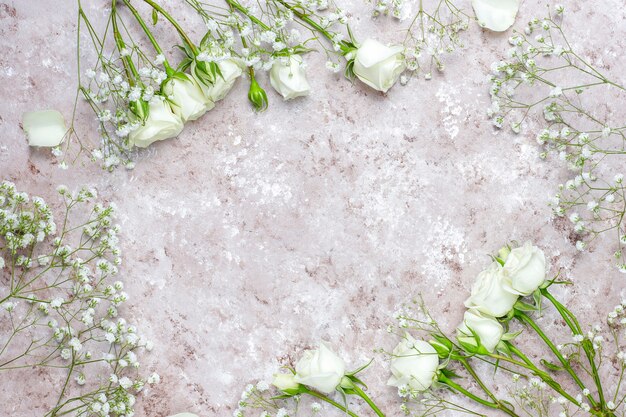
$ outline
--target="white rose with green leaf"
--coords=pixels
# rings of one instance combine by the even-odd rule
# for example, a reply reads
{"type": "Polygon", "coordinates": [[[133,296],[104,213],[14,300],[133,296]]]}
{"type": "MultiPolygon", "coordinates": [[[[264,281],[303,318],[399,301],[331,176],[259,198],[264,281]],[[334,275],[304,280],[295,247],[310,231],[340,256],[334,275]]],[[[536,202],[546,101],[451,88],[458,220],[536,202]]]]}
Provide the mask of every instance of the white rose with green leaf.
{"type": "Polygon", "coordinates": [[[155,142],[175,137],[183,130],[184,125],[180,117],[172,112],[169,104],[161,96],[154,96],[148,104],[148,117],[144,120],[138,120],[134,122],[136,125],[129,135],[129,144],[139,147],[144,148],[155,142]]]}
{"type": "Polygon", "coordinates": [[[419,391],[425,391],[431,386],[436,378],[439,365],[439,357],[434,347],[425,341],[414,339],[411,335],[407,333],[399,344],[394,349],[392,353],[391,366],[392,377],[388,380],[388,385],[397,387],[408,386],[413,389],[419,391]]]}
{"type": "Polygon", "coordinates": [[[470,297],[465,302],[465,306],[469,308],[474,308],[484,314],[494,317],[501,317],[507,315],[512,309],[518,298],[518,295],[511,293],[508,289],[510,286],[501,266],[497,262],[493,262],[489,267],[478,275],[477,279],[472,288],[470,297]]]}
{"type": "Polygon", "coordinates": [[[296,382],[317,390],[326,394],[333,392],[340,383],[345,374],[345,362],[338,356],[322,341],[318,349],[305,351],[302,357],[295,366],[296,374],[294,380],[296,382]]]}
{"type": "Polygon", "coordinates": [[[503,272],[507,278],[505,288],[512,293],[523,296],[527,296],[531,294],[541,286],[545,282],[546,276],[546,260],[543,251],[529,242],[526,242],[523,246],[512,249],[504,261],[503,272]]]}
{"type": "Polygon", "coordinates": [[[355,55],[352,69],[357,78],[374,89],[383,92],[387,92],[396,82],[406,67],[404,56],[404,47],[400,45],[387,46],[373,39],[366,39],[358,48],[355,55]]]}
{"type": "Polygon", "coordinates": [[[195,67],[196,65],[194,61],[191,67],[191,74],[198,83],[204,94],[207,98],[213,102],[216,102],[223,99],[231,89],[236,81],[243,73],[242,64],[240,60],[230,59],[223,60],[217,63],[220,72],[214,79],[212,84],[201,81],[196,75],[195,67]]]}
{"type": "Polygon", "coordinates": [[[307,80],[305,68],[301,55],[292,55],[288,57],[279,57],[274,63],[270,71],[270,83],[277,92],[282,95],[285,100],[289,100],[297,97],[309,95],[310,90],[310,86],[307,80]]]}
{"type": "Polygon", "coordinates": [[[495,318],[483,314],[473,309],[470,309],[465,312],[463,321],[457,329],[457,338],[460,343],[475,347],[483,346],[489,352],[493,352],[499,344],[504,333],[504,328],[495,318]]]}
{"type": "Polygon", "coordinates": [[[174,76],[165,81],[162,87],[163,94],[168,98],[173,113],[179,116],[183,122],[196,120],[214,107],[214,103],[205,95],[196,81],[190,76],[186,74],[179,77],[174,76]]]}

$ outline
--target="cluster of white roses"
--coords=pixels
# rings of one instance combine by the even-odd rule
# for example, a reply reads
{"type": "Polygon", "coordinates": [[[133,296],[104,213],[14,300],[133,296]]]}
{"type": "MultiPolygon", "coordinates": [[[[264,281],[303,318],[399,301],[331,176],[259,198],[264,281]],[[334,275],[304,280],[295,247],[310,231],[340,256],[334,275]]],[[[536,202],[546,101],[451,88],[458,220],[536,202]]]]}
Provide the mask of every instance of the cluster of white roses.
{"type": "MultiPolygon", "coordinates": [[[[513,336],[505,333],[504,328],[498,319],[510,315],[519,297],[532,295],[545,282],[546,274],[545,256],[540,249],[528,242],[522,246],[512,249],[506,247],[500,250],[499,255],[488,268],[480,273],[465,304],[469,309],[465,312],[463,322],[457,327],[457,341],[467,352],[484,354],[494,352],[502,340],[509,340],[513,336]]],[[[391,362],[392,377],[389,381],[389,385],[399,387],[401,392],[407,392],[406,387],[418,392],[427,390],[437,379],[440,366],[437,347],[425,341],[415,339],[407,332],[403,339],[393,351],[391,362]]]]}
{"type": "Polygon", "coordinates": [[[162,94],[153,96],[149,103],[149,110],[147,116],[144,120],[136,120],[131,123],[132,127],[128,136],[130,145],[144,148],[156,141],[177,137],[182,130],[186,122],[196,120],[215,107],[215,103],[225,97],[243,71],[241,61],[230,58],[217,63],[219,74],[210,80],[198,76],[200,72],[196,67],[195,61],[189,74],[178,73],[164,81],[161,87],[162,94]]]}

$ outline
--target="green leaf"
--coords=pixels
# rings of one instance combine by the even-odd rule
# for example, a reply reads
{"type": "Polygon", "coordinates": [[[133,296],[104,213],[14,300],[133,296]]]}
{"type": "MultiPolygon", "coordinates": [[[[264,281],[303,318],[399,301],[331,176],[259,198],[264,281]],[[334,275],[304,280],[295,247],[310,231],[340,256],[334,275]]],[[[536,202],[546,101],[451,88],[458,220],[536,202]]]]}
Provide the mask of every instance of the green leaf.
{"type": "Polygon", "coordinates": [[[152,24],[155,25],[157,24],[158,20],[158,14],[157,10],[153,8],[152,11],[152,24]]]}

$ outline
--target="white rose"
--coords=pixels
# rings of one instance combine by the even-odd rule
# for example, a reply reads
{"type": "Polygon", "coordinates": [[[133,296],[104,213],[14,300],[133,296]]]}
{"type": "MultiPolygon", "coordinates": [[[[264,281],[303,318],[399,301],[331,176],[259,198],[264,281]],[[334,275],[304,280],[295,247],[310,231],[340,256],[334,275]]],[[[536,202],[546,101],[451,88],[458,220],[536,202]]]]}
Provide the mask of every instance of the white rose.
{"type": "Polygon", "coordinates": [[[475,14],[480,26],[491,30],[500,32],[506,30],[512,26],[515,20],[519,7],[519,0],[472,0],[472,4],[475,14]]]}
{"type": "Polygon", "coordinates": [[[295,379],[295,375],[291,374],[280,373],[274,374],[272,384],[277,388],[282,391],[297,389],[299,385],[295,379]]]}
{"type": "MultiPolygon", "coordinates": [[[[162,97],[154,96],[149,104],[149,113],[147,119],[129,134],[129,143],[135,146],[145,148],[154,142],[175,137],[182,131],[184,125],[180,117],[173,113],[168,103],[162,97]]],[[[141,120],[136,123],[142,123],[141,120]]]]}
{"type": "Polygon", "coordinates": [[[287,100],[302,96],[308,95],[310,91],[310,87],[306,78],[306,74],[303,62],[302,57],[298,55],[291,55],[291,56],[277,59],[272,66],[270,73],[270,82],[273,88],[287,100]]]}
{"type": "Polygon", "coordinates": [[[372,39],[366,39],[357,50],[354,62],[353,70],[356,76],[363,82],[369,86],[379,91],[386,92],[393,86],[401,74],[405,70],[406,64],[403,55],[404,48],[399,45],[388,47],[377,41],[372,39]]]}
{"type": "Polygon", "coordinates": [[[339,384],[345,373],[345,365],[342,359],[338,357],[323,341],[318,350],[309,350],[305,352],[303,356],[296,365],[296,374],[294,380],[299,383],[310,387],[327,394],[333,392],[339,384]]]}
{"type": "Polygon", "coordinates": [[[393,349],[393,356],[391,360],[391,367],[392,377],[388,380],[388,385],[399,387],[407,385],[413,389],[420,391],[425,391],[431,386],[436,377],[437,371],[439,364],[439,358],[437,353],[433,346],[426,342],[421,340],[415,340],[411,335],[407,333],[402,341],[393,349]]]}
{"type": "Polygon", "coordinates": [[[23,115],[23,128],[27,136],[29,145],[34,146],[51,147],[58,146],[63,140],[67,132],[67,129],[62,114],[55,110],[47,110],[43,111],[28,112],[23,115]]]}
{"type": "Polygon", "coordinates": [[[470,309],[465,312],[463,321],[457,329],[457,338],[459,341],[470,345],[477,346],[477,342],[474,335],[471,330],[479,337],[481,345],[489,352],[493,352],[499,343],[504,333],[503,327],[497,320],[492,317],[484,315],[478,311],[470,309]]]}
{"type": "Polygon", "coordinates": [[[196,81],[192,77],[188,76],[188,81],[173,77],[168,79],[163,85],[163,93],[168,99],[173,112],[180,117],[183,122],[196,120],[208,111],[214,107],[213,101],[208,98],[203,92],[196,81]]]}
{"type": "Polygon", "coordinates": [[[214,102],[216,102],[224,98],[233,86],[237,78],[242,75],[242,68],[240,63],[233,59],[227,59],[217,63],[221,73],[221,78],[219,74],[213,84],[207,85],[200,81],[195,74],[195,60],[192,64],[191,69],[191,74],[198,83],[204,94],[207,98],[214,102]]]}
{"type": "Polygon", "coordinates": [[[513,249],[507,257],[503,269],[504,273],[508,278],[506,288],[511,292],[518,295],[527,296],[531,294],[544,283],[546,275],[546,263],[545,256],[542,250],[527,241],[523,246],[513,249]]]}
{"type": "Polygon", "coordinates": [[[505,287],[508,286],[506,277],[503,273],[501,266],[495,262],[479,274],[475,283],[472,288],[470,297],[465,302],[465,306],[469,308],[475,308],[482,313],[494,317],[502,317],[509,313],[519,296],[508,291],[505,287]]]}

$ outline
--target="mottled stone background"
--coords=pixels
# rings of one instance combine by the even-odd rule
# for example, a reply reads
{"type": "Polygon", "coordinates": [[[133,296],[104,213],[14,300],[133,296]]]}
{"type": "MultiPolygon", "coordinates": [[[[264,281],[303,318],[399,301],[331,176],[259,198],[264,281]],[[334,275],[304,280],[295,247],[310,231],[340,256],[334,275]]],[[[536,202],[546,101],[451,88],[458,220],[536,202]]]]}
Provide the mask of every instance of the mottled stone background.
{"type": "MultiPolygon", "coordinates": [[[[552,220],[546,201],[569,175],[560,164],[539,161],[533,123],[520,136],[493,130],[484,115],[489,102],[486,74],[491,63],[505,54],[509,34],[488,33],[473,24],[465,35],[467,50],[447,60],[447,70],[430,81],[415,80],[384,95],[325,71],[323,53],[307,55],[312,95],[286,104],[267,85],[271,103],[269,111],[255,115],[246,103],[247,81],[241,79],[228,97],[206,116],[188,126],[178,139],[156,144],[140,157],[135,170],[106,173],[93,164],[80,162],[64,172],[47,151],[30,149],[20,125],[23,112],[54,107],[70,119],[75,91],[75,2],[5,0],[0,6],[0,177],[14,181],[20,189],[54,200],[56,185],[96,185],[104,199],[119,205],[124,255],[123,276],[131,301],[126,312],[157,345],[143,366],[161,373],[162,383],[139,398],[137,416],[164,416],[186,410],[204,417],[230,415],[245,384],[264,379],[321,339],[328,340],[353,368],[367,361],[375,347],[392,347],[397,341],[384,331],[398,305],[421,292],[444,328],[452,330],[462,317],[462,304],[476,275],[488,262],[487,254],[511,239],[532,240],[545,249],[555,272],[560,268],[577,285],[560,291],[567,303],[591,323],[600,321],[621,297],[625,297],[624,278],[612,265],[612,236],[597,240],[588,253],[578,253],[570,241],[566,224],[552,220]]],[[[623,81],[626,26],[623,0],[567,2],[566,28],[576,46],[613,77],[623,81]]],[[[25,372],[20,382],[0,374],[2,415],[37,416],[50,399],[34,381],[35,375],[25,372]]],[[[360,39],[371,35],[388,42],[401,40],[403,25],[387,19],[373,21],[362,0],[339,1],[351,14],[353,30],[360,39]]],[[[381,357],[363,375],[390,415],[400,415],[394,390],[383,385],[388,373],[381,357]]],[[[75,128],[86,142],[97,139],[94,117],[81,102],[75,128]]],[[[199,19],[181,10],[182,1],[163,1],[197,35],[203,30],[199,19]]],[[[523,0],[518,24],[544,12],[544,0],[523,0]]],[[[105,15],[101,2],[83,2],[95,20],[105,15]]],[[[570,337],[549,311],[546,325],[570,337]]],[[[613,119],[626,116],[622,105],[613,105],[613,119]]],[[[160,38],[175,40],[173,33],[163,31],[160,38]]]]}

